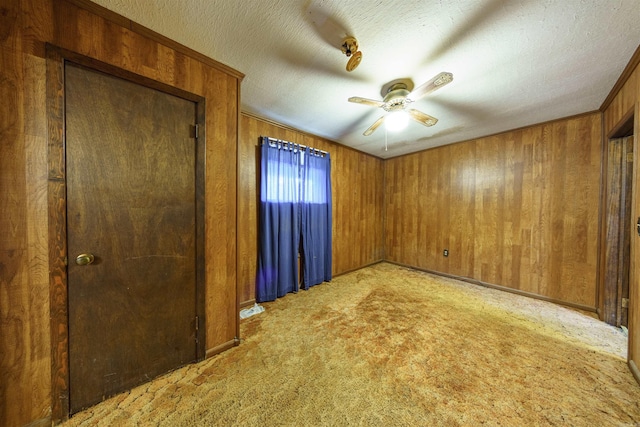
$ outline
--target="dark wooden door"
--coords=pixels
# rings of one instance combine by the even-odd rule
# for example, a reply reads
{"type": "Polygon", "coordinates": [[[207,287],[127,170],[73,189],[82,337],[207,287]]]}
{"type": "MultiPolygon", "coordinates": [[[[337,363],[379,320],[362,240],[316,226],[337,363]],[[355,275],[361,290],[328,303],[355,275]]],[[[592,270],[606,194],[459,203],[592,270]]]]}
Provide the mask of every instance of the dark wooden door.
{"type": "Polygon", "coordinates": [[[196,107],[194,102],[95,71],[67,64],[65,68],[68,252],[69,352],[70,409],[73,413],[170,370],[196,360],[196,147],[195,139],[191,137],[191,126],[195,123],[196,107]]]}

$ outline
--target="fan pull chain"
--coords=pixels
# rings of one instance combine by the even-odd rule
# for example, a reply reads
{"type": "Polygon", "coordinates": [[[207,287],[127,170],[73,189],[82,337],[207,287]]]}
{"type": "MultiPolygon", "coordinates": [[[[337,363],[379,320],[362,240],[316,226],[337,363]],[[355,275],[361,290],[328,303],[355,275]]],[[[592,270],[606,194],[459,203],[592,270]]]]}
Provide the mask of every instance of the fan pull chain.
{"type": "Polygon", "coordinates": [[[385,125],[385,152],[388,151],[387,134],[387,129],[385,125]]]}

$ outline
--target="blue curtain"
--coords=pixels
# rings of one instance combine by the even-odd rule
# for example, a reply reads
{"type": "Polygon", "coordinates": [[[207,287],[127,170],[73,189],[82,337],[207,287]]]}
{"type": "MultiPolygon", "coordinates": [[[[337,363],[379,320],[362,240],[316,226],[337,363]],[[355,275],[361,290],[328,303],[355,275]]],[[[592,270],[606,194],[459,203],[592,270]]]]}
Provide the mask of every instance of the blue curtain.
{"type": "Polygon", "coordinates": [[[259,251],[256,287],[256,298],[258,302],[271,301],[288,293],[298,291],[298,264],[297,260],[300,241],[300,215],[299,166],[301,162],[301,153],[299,149],[280,149],[269,145],[268,141],[263,141],[261,152],[261,169],[259,251]]]}
{"type": "Polygon", "coordinates": [[[302,253],[303,284],[306,289],[323,282],[331,280],[332,260],[332,228],[331,177],[330,158],[328,152],[323,156],[315,150],[306,148],[303,152],[297,144],[286,143],[275,146],[270,145],[269,138],[263,138],[261,149],[261,164],[259,240],[258,269],[256,283],[256,302],[272,301],[289,293],[298,291],[298,252],[302,253]]]}
{"type": "Polygon", "coordinates": [[[330,157],[328,152],[323,156],[311,149],[306,148],[302,159],[301,172],[301,217],[303,285],[307,289],[324,281],[330,281],[332,277],[332,224],[331,177],[330,157]]]}

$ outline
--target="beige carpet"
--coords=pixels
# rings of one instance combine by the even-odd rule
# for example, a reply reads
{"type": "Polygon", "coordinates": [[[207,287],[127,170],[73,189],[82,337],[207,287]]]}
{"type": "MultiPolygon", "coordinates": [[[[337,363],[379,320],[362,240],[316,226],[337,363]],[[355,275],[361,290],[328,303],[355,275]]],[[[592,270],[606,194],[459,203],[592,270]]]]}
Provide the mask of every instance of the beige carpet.
{"type": "Polygon", "coordinates": [[[241,321],[243,344],[199,364],[187,366],[75,415],[64,426],[156,425],[161,426],[616,426],[640,426],[640,388],[626,366],[626,338],[621,331],[578,312],[552,304],[383,263],[335,278],[332,282],[264,304],[265,312],[241,321]]]}

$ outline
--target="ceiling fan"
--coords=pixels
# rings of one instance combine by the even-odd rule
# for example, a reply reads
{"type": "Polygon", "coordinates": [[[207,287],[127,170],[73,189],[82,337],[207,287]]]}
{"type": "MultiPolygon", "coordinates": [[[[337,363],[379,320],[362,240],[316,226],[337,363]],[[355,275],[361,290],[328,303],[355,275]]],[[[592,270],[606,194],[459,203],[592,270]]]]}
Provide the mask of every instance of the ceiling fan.
{"type": "MultiPolygon", "coordinates": [[[[408,114],[410,118],[426,126],[432,126],[437,123],[437,119],[418,110],[406,107],[413,102],[449,83],[453,80],[453,74],[446,72],[441,72],[430,80],[421,85],[414,90],[412,81],[408,79],[400,79],[390,82],[383,87],[382,93],[384,97],[382,101],[375,100],[359,97],[350,97],[347,101],[381,108],[390,113],[404,111],[408,114]]],[[[363,134],[365,137],[371,135],[383,122],[388,115],[383,115],[366,130],[363,134]]]]}

